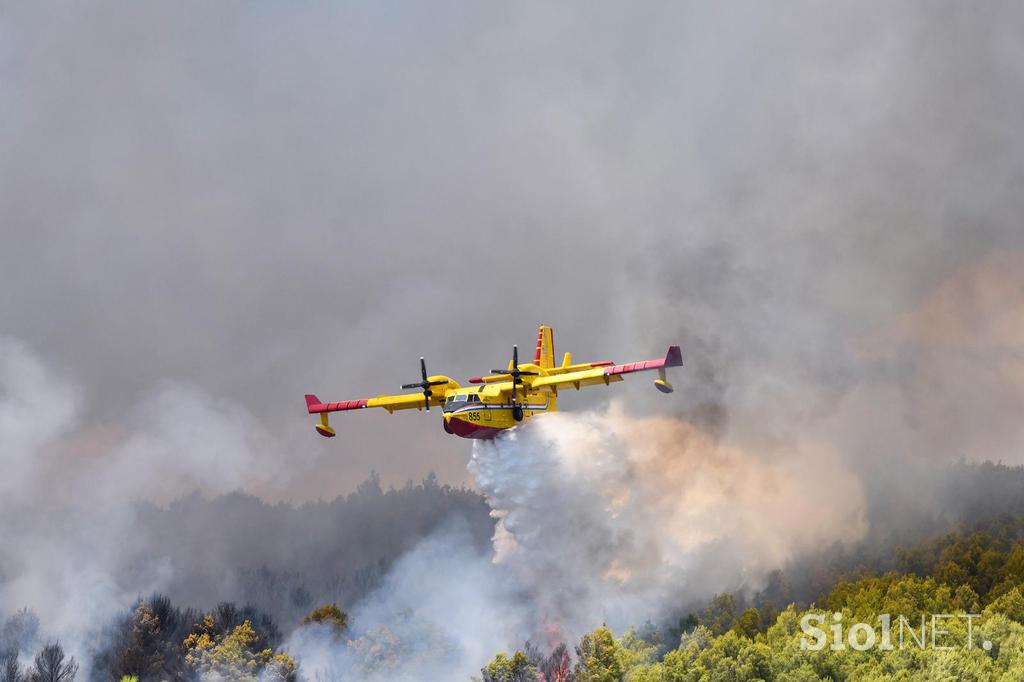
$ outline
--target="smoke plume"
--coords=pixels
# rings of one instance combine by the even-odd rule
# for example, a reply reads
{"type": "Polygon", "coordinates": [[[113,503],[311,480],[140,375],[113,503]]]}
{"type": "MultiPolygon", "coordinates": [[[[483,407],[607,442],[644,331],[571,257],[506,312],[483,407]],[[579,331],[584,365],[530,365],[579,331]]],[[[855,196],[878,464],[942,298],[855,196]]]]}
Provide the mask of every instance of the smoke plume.
{"type": "MultiPolygon", "coordinates": [[[[268,479],[284,480],[288,472],[284,459],[273,451],[272,441],[237,405],[215,400],[193,386],[166,383],[145,397],[120,425],[106,427],[82,422],[83,391],[44,363],[23,342],[0,337],[0,529],[3,546],[0,559],[0,612],[27,606],[39,614],[46,636],[60,638],[78,660],[87,663],[90,641],[140,594],[165,589],[175,575],[171,562],[136,521],[138,499],[167,502],[190,492],[220,494],[241,488],[259,490],[268,479]]],[[[212,557],[221,551],[211,547],[212,557]]]]}
{"type": "Polygon", "coordinates": [[[508,566],[532,598],[538,624],[559,626],[573,639],[600,621],[620,629],[651,619],[658,621],[688,601],[721,590],[757,587],[765,574],[797,555],[827,542],[857,540],[864,530],[862,489],[836,452],[823,445],[775,453],[750,453],[720,442],[685,421],[668,418],[628,418],[615,403],[606,412],[549,415],[494,442],[477,445],[471,465],[477,482],[499,519],[496,539],[497,561],[508,566]]]}

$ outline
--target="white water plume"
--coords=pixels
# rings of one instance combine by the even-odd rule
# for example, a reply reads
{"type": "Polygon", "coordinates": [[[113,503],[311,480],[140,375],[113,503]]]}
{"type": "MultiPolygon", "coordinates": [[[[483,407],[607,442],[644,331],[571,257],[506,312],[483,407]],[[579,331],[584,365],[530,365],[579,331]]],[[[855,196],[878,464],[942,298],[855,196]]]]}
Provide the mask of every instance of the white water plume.
{"type": "Polygon", "coordinates": [[[863,533],[863,494],[858,480],[847,471],[838,455],[826,448],[800,444],[787,451],[753,453],[717,441],[681,419],[627,417],[615,403],[607,412],[547,415],[494,441],[477,443],[470,468],[498,518],[494,560],[508,566],[532,599],[537,629],[557,627],[571,637],[602,621],[619,628],[658,618],[687,600],[707,596],[713,591],[757,585],[765,574],[799,552],[837,540],[854,540],[863,533]]]}

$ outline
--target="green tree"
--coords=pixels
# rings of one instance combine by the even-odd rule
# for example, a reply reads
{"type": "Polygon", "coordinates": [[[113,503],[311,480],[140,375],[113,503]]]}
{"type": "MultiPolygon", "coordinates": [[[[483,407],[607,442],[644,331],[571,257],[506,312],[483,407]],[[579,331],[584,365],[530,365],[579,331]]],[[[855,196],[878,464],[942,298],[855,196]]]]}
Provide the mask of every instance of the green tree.
{"type": "Polygon", "coordinates": [[[207,614],[194,633],[188,636],[183,643],[186,653],[185,659],[190,668],[202,677],[208,676],[227,682],[254,682],[265,680],[292,682],[297,678],[295,661],[285,653],[274,654],[271,649],[261,649],[257,646],[259,637],[249,621],[245,621],[223,636],[216,633],[213,615],[207,614]]]}
{"type": "Polygon", "coordinates": [[[619,682],[623,677],[623,671],[620,661],[620,654],[619,647],[612,634],[611,630],[604,625],[583,636],[580,643],[576,648],[577,656],[577,662],[575,668],[575,682],[619,682]]]}
{"type": "Polygon", "coordinates": [[[632,680],[631,671],[644,665],[657,661],[658,646],[646,640],[638,634],[634,628],[630,628],[623,636],[616,641],[616,655],[622,673],[626,679],[632,680]]]}
{"type": "Polygon", "coordinates": [[[302,625],[313,624],[317,624],[328,625],[335,636],[340,638],[348,629],[348,615],[334,603],[323,605],[314,609],[306,616],[302,620],[302,625]]]}
{"type": "Polygon", "coordinates": [[[995,600],[985,608],[985,613],[990,614],[1001,614],[1018,623],[1024,624],[1024,597],[1018,587],[1014,587],[1013,589],[995,600]]]}
{"type": "Polygon", "coordinates": [[[735,595],[728,593],[722,593],[714,596],[711,602],[702,612],[699,619],[700,623],[709,628],[714,635],[721,635],[731,628],[739,615],[739,607],[735,595]]]}
{"type": "Polygon", "coordinates": [[[759,633],[762,628],[762,622],[761,615],[758,609],[754,608],[746,608],[736,620],[732,628],[735,632],[748,638],[753,638],[759,633]]]}
{"type": "Polygon", "coordinates": [[[535,682],[538,678],[538,669],[533,664],[525,653],[517,650],[514,655],[510,657],[503,652],[498,653],[493,660],[482,669],[482,682],[535,682]]]}

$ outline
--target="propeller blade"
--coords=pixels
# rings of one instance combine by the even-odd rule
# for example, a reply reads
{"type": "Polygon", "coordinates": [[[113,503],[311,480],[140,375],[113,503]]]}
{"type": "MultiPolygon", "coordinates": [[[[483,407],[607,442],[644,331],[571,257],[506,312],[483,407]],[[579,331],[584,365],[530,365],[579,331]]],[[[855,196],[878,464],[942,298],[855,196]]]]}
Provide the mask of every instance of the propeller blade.
{"type": "Polygon", "coordinates": [[[517,373],[521,376],[538,376],[540,372],[532,371],[520,371],[517,373]]]}
{"type": "Polygon", "coordinates": [[[425,364],[425,360],[422,356],[420,359],[422,379],[425,383],[427,380],[427,372],[425,364]]]}
{"type": "Polygon", "coordinates": [[[491,372],[493,374],[511,374],[510,370],[504,369],[492,369],[491,372]]]}
{"type": "Polygon", "coordinates": [[[404,384],[400,387],[403,389],[422,388],[422,384],[418,382],[416,383],[404,384]]]}
{"type": "Polygon", "coordinates": [[[518,369],[518,352],[517,345],[513,345],[513,369],[518,369]]]}
{"type": "Polygon", "coordinates": [[[447,385],[449,382],[449,380],[436,380],[434,381],[428,382],[428,385],[431,386],[447,385]]]}

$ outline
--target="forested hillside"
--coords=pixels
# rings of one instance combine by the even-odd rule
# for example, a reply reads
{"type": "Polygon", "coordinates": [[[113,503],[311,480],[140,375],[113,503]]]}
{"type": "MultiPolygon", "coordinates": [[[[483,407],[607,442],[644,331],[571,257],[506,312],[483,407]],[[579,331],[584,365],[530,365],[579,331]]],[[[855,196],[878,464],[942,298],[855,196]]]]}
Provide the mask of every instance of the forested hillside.
{"type": "MultiPolygon", "coordinates": [[[[1004,517],[952,532],[905,549],[897,549],[892,559],[899,569],[881,574],[860,567],[861,577],[832,576],[837,582],[809,607],[793,603],[778,609],[779,586],[786,580],[781,572],[773,576],[772,593],[760,592],[748,603],[741,594],[719,594],[702,610],[684,617],[676,628],[631,630],[616,638],[607,627],[598,627],[576,644],[574,663],[564,648],[545,656],[529,644],[513,654],[499,653],[482,671],[483,682],[614,682],[696,682],[700,680],[759,680],[785,682],[825,680],[1024,680],[1024,517],[1004,517]],[[802,617],[819,614],[826,630],[835,622],[842,624],[841,650],[833,649],[833,637],[822,650],[803,649],[801,639],[814,643],[800,628],[802,617]],[[848,640],[850,624],[862,622],[873,625],[877,644],[881,644],[881,613],[892,617],[891,650],[875,647],[859,652],[848,640]],[[931,614],[943,614],[936,636],[932,643],[931,614]],[[896,624],[902,614],[908,620],[902,634],[896,624]],[[921,616],[927,617],[922,637],[921,616]]],[[[869,636],[860,632],[856,644],[865,645],[869,636]]]]}
{"type": "Polygon", "coordinates": [[[352,604],[374,588],[394,561],[443,523],[464,523],[480,548],[488,544],[494,525],[483,497],[469,489],[440,485],[432,474],[419,484],[383,490],[375,473],[349,495],[295,506],[284,504],[270,505],[250,495],[239,493],[206,499],[194,495],[177,501],[165,508],[145,506],[138,510],[139,537],[146,538],[150,551],[138,554],[140,563],[158,555],[173,567],[173,577],[163,590],[176,602],[195,606],[234,600],[258,607],[281,622],[295,621],[317,603],[352,604]]]}
{"type": "MultiPolygon", "coordinates": [[[[349,495],[300,505],[268,504],[250,495],[238,493],[209,498],[193,495],[164,506],[138,505],[133,536],[122,538],[131,559],[114,578],[127,585],[138,584],[141,594],[136,604],[110,622],[71,603],[64,610],[67,618],[91,621],[92,639],[75,643],[89,654],[88,661],[72,661],[59,642],[53,641],[54,623],[40,622],[28,604],[8,604],[0,616],[0,682],[24,682],[37,679],[69,682],[77,676],[98,680],[119,680],[123,674],[146,680],[192,679],[201,670],[232,669],[264,674],[283,661],[270,654],[316,605],[334,603],[352,605],[376,587],[395,561],[435,530],[454,523],[484,551],[494,530],[485,500],[475,491],[439,484],[432,474],[417,485],[383,489],[375,473],[349,495]],[[145,568],[156,563],[165,577],[160,595],[141,592],[153,573],[145,568]]],[[[20,558],[0,547],[0,582],[5,581],[4,565],[15,565],[20,558]]],[[[50,523],[63,524],[61,515],[55,515],[50,523]]],[[[96,604],[105,611],[115,605],[96,604]]],[[[284,665],[281,675],[293,676],[284,665]]]]}
{"type": "MultiPolygon", "coordinates": [[[[721,593],[701,603],[680,604],[672,622],[640,623],[626,632],[613,632],[599,623],[577,642],[524,642],[518,651],[500,652],[479,663],[483,682],[676,682],[686,680],[1024,680],[1024,468],[989,464],[953,466],[939,492],[951,501],[932,516],[912,511],[901,500],[882,498],[876,504],[870,533],[858,544],[830,546],[778,568],[754,589],[721,593]],[[879,614],[892,614],[892,643],[904,635],[903,650],[842,648],[802,649],[802,618],[821,615],[822,629],[839,622],[844,640],[852,623],[870,623],[881,637],[879,614]],[[920,647],[920,616],[934,613],[959,616],[944,620],[937,644],[920,647]],[[900,512],[890,524],[883,523],[883,508],[900,512]],[[907,633],[895,629],[898,616],[908,619],[907,633]]],[[[361,679],[353,670],[388,680],[391,671],[408,668],[410,657],[443,656],[452,643],[409,612],[391,627],[366,630],[346,613],[386,575],[393,563],[431,530],[454,521],[464,525],[484,549],[494,528],[486,502],[473,491],[438,485],[432,476],[419,484],[384,491],[374,476],[350,496],[301,506],[269,505],[246,495],[183,499],[166,508],[146,507],[139,512],[142,525],[180,571],[171,587],[178,593],[143,596],[111,622],[97,623],[84,660],[74,660],[28,608],[5,614],[0,629],[0,682],[88,679],[99,680],[325,680],[361,679]],[[346,671],[305,666],[289,649],[296,634],[310,633],[343,653],[351,665],[346,671]],[[223,599],[215,595],[219,585],[229,586],[223,599]],[[420,640],[412,648],[407,633],[420,640]]]]}

